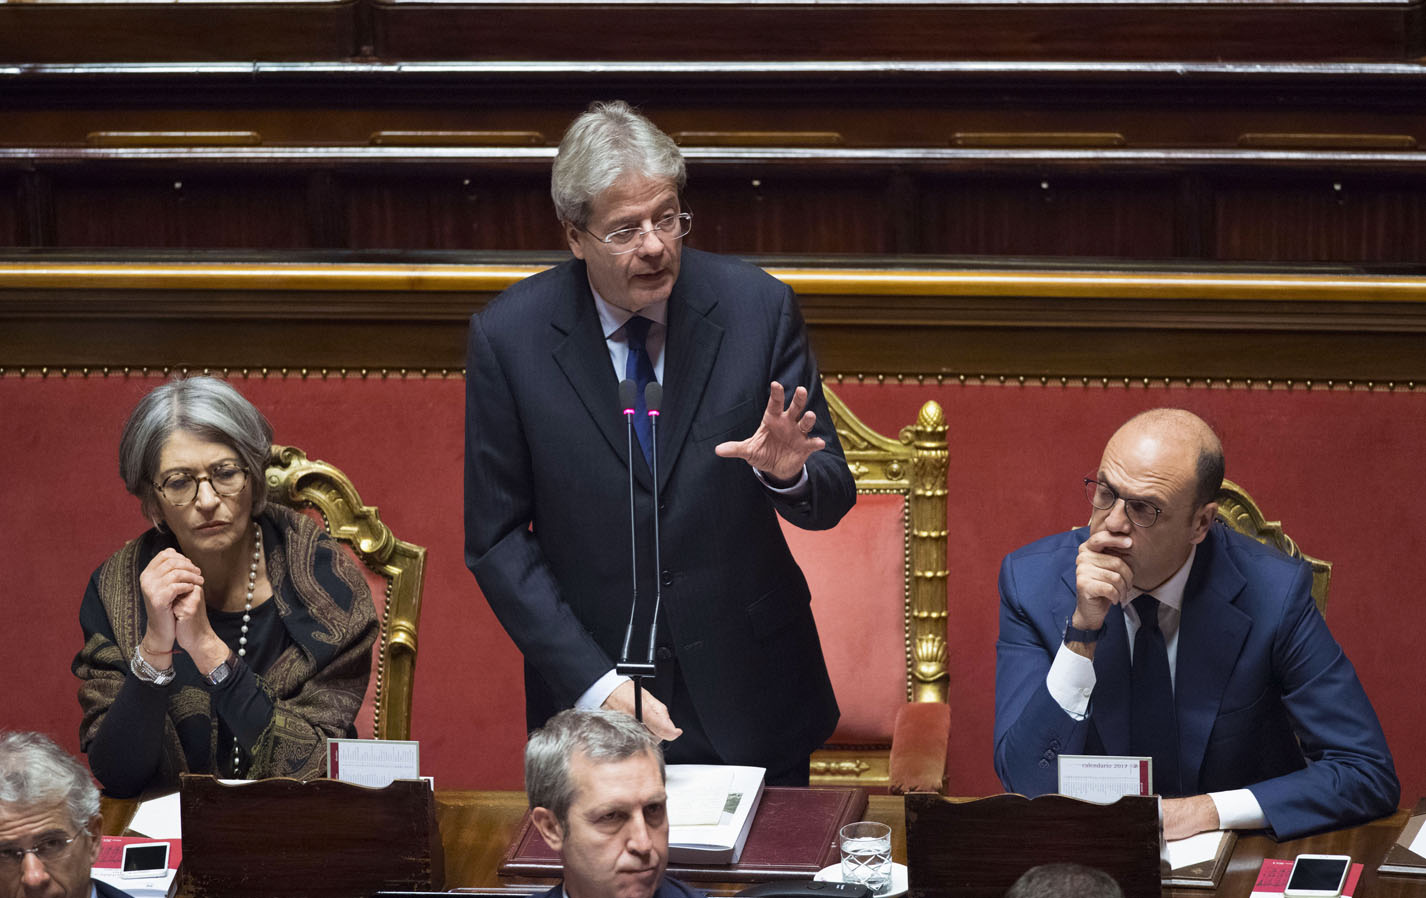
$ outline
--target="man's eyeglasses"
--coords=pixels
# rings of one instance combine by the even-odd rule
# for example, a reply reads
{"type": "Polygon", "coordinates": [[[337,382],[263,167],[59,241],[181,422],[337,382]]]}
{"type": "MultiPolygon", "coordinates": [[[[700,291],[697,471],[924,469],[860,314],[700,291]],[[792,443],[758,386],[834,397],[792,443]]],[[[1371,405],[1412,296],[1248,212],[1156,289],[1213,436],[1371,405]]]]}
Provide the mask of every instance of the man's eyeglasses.
{"type": "Polygon", "coordinates": [[[68,837],[53,835],[41,839],[29,848],[0,848],[0,869],[8,873],[17,872],[21,867],[26,854],[32,854],[43,863],[47,864],[64,856],[74,842],[80,838],[81,833],[68,837]]]}
{"type": "MultiPolygon", "coordinates": [[[[1083,478],[1086,496],[1093,507],[1099,510],[1110,510],[1121,497],[1114,487],[1090,477],[1083,478]]],[[[1163,510],[1145,500],[1139,499],[1125,499],[1125,514],[1132,523],[1143,528],[1152,527],[1163,510]]]]}
{"type": "Polygon", "coordinates": [[[615,255],[625,254],[636,250],[642,245],[644,237],[650,233],[656,233],[662,240],[670,241],[682,238],[691,231],[692,213],[684,212],[668,215],[655,223],[651,229],[642,229],[638,227],[629,227],[616,230],[601,237],[584,228],[589,233],[609,248],[610,254],[615,255]]]}
{"type": "Polygon", "coordinates": [[[195,499],[201,481],[208,481],[214,492],[221,497],[230,497],[240,493],[246,484],[247,470],[236,464],[223,464],[211,469],[205,476],[182,472],[173,473],[161,483],[154,484],[173,507],[183,507],[195,499]]]}

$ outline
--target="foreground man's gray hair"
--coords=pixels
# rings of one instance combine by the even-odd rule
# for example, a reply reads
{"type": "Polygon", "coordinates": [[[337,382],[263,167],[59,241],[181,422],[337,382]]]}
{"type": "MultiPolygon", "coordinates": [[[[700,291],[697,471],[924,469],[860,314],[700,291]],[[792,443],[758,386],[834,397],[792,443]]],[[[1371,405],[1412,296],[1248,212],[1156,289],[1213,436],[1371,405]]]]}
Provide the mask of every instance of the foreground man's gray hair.
{"type": "Polygon", "coordinates": [[[70,821],[77,833],[85,828],[100,811],[100,793],[84,767],[46,736],[38,733],[18,732],[0,733],[0,803],[20,809],[61,801],[65,803],[70,821]]]}
{"type": "Polygon", "coordinates": [[[686,183],[686,171],[683,158],[676,144],[650,121],[623,101],[594,102],[569,126],[562,139],[553,165],[551,194],[559,219],[581,228],[587,227],[594,199],[626,174],[638,174],[651,179],[671,181],[681,193],[686,183]]]}
{"type": "Polygon", "coordinates": [[[567,821],[567,815],[574,798],[574,785],[570,772],[570,763],[576,751],[596,762],[618,762],[647,752],[657,759],[662,780],[665,772],[664,761],[658,740],[640,723],[628,714],[616,711],[584,711],[567,709],[550,718],[544,726],[531,733],[525,751],[524,762],[526,790],[530,808],[543,807],[551,811],[563,826],[567,821]]]}
{"type": "Polygon", "coordinates": [[[1026,871],[1005,894],[1005,898],[1123,898],[1123,893],[1117,882],[1108,874],[1095,868],[1073,863],[1059,863],[1036,866],[1026,871]]]}

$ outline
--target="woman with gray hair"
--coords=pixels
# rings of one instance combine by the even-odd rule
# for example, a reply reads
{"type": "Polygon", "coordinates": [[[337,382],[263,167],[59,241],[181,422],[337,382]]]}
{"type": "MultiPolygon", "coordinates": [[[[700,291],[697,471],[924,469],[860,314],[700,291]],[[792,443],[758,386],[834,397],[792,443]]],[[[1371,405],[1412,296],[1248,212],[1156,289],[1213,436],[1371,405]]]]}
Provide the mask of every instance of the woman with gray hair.
{"type": "Polygon", "coordinates": [[[92,576],[79,611],[86,641],[72,666],[81,683],[81,745],[95,775],[108,793],[124,797],[176,785],[181,772],[210,773],[227,778],[314,777],[323,772],[325,738],[355,736],[353,722],[366,692],[377,625],[369,590],[357,564],[312,518],[267,502],[264,474],[272,433],[267,420],[227,382],[206,376],[167,382],[144,397],[131,414],[120,441],[120,475],[154,526],[106,561],[92,576]]]}

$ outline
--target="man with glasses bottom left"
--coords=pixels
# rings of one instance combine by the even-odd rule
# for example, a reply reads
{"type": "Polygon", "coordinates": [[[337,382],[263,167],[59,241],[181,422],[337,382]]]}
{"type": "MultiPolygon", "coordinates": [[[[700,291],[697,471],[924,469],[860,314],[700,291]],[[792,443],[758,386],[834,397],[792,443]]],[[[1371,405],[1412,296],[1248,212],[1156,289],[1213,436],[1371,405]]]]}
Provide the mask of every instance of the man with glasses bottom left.
{"type": "Polygon", "coordinates": [[[13,732],[0,734],[0,894],[37,898],[123,898],[126,894],[89,876],[99,852],[101,825],[99,792],[84,768],[48,738],[37,733],[13,732]]]}

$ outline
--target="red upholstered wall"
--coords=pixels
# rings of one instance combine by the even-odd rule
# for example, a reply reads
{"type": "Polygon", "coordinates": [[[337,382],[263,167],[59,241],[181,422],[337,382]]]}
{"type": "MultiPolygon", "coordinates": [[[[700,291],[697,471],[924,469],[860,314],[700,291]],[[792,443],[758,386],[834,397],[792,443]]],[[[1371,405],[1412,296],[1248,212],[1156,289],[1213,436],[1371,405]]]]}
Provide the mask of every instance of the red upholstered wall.
{"type": "MultiPolygon", "coordinates": [[[[1305,551],[1336,562],[1328,621],[1357,668],[1384,722],[1409,803],[1426,792],[1426,719],[1419,710],[1418,640],[1426,628],[1426,608],[1415,587],[1426,580],[1426,538],[1418,524],[1426,473],[1418,447],[1426,443],[1426,392],[1369,390],[1079,383],[1021,384],[1010,382],[834,384],[853,411],[882,433],[897,433],[929,398],[941,402],[950,425],[950,699],[953,715],[950,790],[963,795],[999,791],[990,764],[998,563],[1005,552],[1054,529],[1072,526],[1087,517],[1076,479],[1095,467],[1104,441],[1118,423],[1141,408],[1172,403],[1197,410],[1220,430],[1228,456],[1228,474],[1248,489],[1270,517],[1281,519],[1305,551]]],[[[399,536],[430,548],[413,720],[425,767],[441,787],[518,787],[523,724],[519,658],[479,596],[461,557],[462,380],[442,377],[274,376],[235,376],[235,384],[270,416],[278,437],[344,469],[399,536]]],[[[74,612],[90,571],[145,523],[116,476],[118,431],[132,403],[160,376],[0,375],[0,540],[8,560],[1,581],[0,726],[42,729],[76,750],[78,710],[68,664],[81,639],[74,612]]]]}

